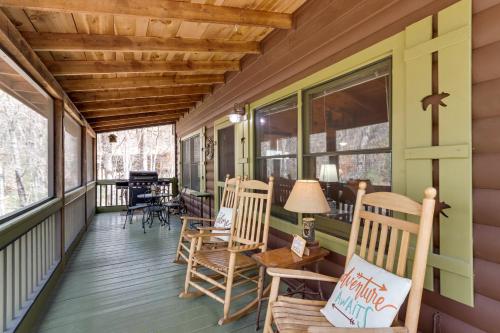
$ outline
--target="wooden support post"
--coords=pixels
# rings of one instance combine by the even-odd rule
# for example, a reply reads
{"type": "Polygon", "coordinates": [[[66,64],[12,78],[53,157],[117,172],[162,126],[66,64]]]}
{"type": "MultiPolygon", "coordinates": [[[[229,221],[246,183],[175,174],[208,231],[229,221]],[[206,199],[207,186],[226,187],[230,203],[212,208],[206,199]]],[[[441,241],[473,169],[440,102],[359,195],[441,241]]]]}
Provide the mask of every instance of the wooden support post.
{"type": "MultiPolygon", "coordinates": [[[[54,102],[54,195],[58,198],[64,199],[64,104],[63,100],[55,99],[54,102]]],[[[64,230],[64,204],[60,211],[60,225],[61,249],[60,247],[61,254],[61,258],[63,258],[65,249],[64,238],[65,231],[64,230]]]]}

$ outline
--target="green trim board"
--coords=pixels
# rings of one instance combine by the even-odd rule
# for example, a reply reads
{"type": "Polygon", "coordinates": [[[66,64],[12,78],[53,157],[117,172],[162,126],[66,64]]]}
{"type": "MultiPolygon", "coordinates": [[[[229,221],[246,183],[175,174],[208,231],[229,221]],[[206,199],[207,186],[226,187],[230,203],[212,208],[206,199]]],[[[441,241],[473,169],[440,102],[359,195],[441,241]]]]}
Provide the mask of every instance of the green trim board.
{"type": "MultiPolygon", "coordinates": [[[[302,91],[318,85],[388,57],[392,57],[392,169],[393,191],[405,194],[420,201],[425,188],[432,185],[432,159],[440,159],[440,198],[452,205],[450,219],[441,219],[440,254],[430,253],[428,265],[440,270],[440,291],[442,295],[468,305],[473,306],[472,236],[471,127],[471,47],[470,43],[471,19],[471,0],[463,0],[439,12],[438,37],[432,37],[432,17],[428,17],[408,27],[403,31],[309,76],[251,103],[247,126],[249,133],[248,148],[250,152],[250,176],[254,178],[255,155],[254,110],[261,107],[296,94],[302,102],[302,91]],[[432,146],[432,112],[422,110],[421,99],[432,93],[432,52],[439,52],[439,89],[452,93],[446,100],[447,108],[440,107],[439,146],[432,146]]],[[[346,254],[347,244],[346,240],[317,231],[316,237],[325,248],[342,254],[346,254]]],[[[292,235],[301,232],[301,226],[272,217],[270,226],[292,235]]],[[[303,178],[302,106],[300,102],[299,107],[299,149],[297,158],[300,164],[298,172],[299,179],[303,178]]],[[[426,276],[426,289],[433,289],[433,270],[428,268],[426,276]]]]}

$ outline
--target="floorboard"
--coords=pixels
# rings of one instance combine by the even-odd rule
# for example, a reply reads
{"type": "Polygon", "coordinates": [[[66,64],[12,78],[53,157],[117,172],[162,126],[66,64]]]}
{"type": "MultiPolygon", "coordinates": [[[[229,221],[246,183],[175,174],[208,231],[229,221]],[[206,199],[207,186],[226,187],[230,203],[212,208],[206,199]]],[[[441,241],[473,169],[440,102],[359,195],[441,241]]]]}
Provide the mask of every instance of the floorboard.
{"type": "MultiPolygon", "coordinates": [[[[36,331],[40,333],[115,333],[212,332],[255,332],[255,313],[228,325],[218,326],[217,322],[222,314],[222,305],[207,297],[201,297],[194,300],[178,299],[184,280],[185,266],[172,263],[174,257],[179,234],[180,224],[178,219],[173,220],[171,231],[156,224],[143,235],[139,219],[123,230],[123,216],[117,213],[106,213],[97,215],[70,260],[58,286],[54,292],[36,331]]],[[[237,307],[248,302],[249,298],[243,298],[235,302],[237,307]]]]}

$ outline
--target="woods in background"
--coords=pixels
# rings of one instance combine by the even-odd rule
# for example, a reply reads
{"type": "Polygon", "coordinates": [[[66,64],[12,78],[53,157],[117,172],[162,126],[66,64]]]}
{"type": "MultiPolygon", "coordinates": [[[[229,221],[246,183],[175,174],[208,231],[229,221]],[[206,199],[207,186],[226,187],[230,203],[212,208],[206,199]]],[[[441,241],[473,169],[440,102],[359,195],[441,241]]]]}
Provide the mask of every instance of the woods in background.
{"type": "Polygon", "coordinates": [[[127,179],[130,171],[157,171],[160,178],[168,178],[174,176],[175,168],[175,137],[173,125],[164,125],[162,126],[150,127],[113,132],[101,133],[97,135],[97,173],[98,179],[127,179]],[[116,142],[110,141],[110,135],[116,135],[116,142]]]}

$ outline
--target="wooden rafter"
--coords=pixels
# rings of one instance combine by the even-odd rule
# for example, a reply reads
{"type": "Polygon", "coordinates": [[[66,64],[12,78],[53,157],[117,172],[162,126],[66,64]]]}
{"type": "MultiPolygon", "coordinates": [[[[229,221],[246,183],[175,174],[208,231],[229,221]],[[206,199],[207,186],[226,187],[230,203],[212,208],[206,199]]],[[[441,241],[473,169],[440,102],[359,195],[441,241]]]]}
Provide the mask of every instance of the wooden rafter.
{"type": "Polygon", "coordinates": [[[231,7],[210,5],[168,0],[136,0],[118,1],[88,0],[82,1],[60,0],[0,0],[0,6],[23,8],[45,11],[51,11],[69,13],[78,13],[112,15],[121,15],[162,19],[178,19],[196,22],[203,22],[240,25],[249,25],[288,29],[292,27],[292,19],[290,14],[279,13],[231,7]]]}
{"type": "Polygon", "coordinates": [[[122,116],[113,116],[91,119],[89,119],[89,124],[102,124],[120,121],[135,120],[146,120],[152,117],[160,117],[164,116],[168,117],[177,118],[183,115],[185,111],[181,110],[176,110],[174,111],[151,112],[147,113],[137,114],[122,116]]]}
{"type": "Polygon", "coordinates": [[[197,102],[202,100],[202,95],[191,95],[187,96],[171,96],[151,98],[142,98],[121,100],[103,101],[90,102],[80,103],[76,103],[76,105],[81,112],[110,109],[123,108],[128,108],[144,106],[161,105],[168,105],[180,103],[192,103],[197,102]]]}
{"type": "Polygon", "coordinates": [[[162,38],[156,37],[108,35],[65,33],[55,33],[23,32],[23,35],[35,51],[87,52],[103,52],[107,51],[114,52],[207,52],[249,54],[260,54],[259,42],[249,41],[239,41],[210,39],[174,38],[162,38]]]}
{"type": "Polygon", "coordinates": [[[153,97],[170,96],[195,95],[211,93],[211,87],[206,85],[201,86],[193,86],[171,87],[165,87],[153,88],[155,87],[120,90],[102,91],[80,92],[74,92],[69,94],[70,98],[76,103],[83,102],[98,101],[115,100],[139,98],[153,97]]]}
{"type": "Polygon", "coordinates": [[[96,133],[100,133],[114,131],[126,130],[130,129],[143,128],[155,126],[159,126],[163,125],[172,124],[176,122],[168,120],[166,121],[150,122],[146,124],[138,124],[124,125],[102,126],[94,128],[93,128],[96,133]]]}
{"type": "Polygon", "coordinates": [[[160,105],[141,107],[124,108],[114,109],[110,109],[98,111],[89,111],[84,113],[85,118],[90,121],[91,119],[96,118],[106,117],[113,116],[121,116],[146,113],[154,112],[169,111],[175,111],[182,110],[184,112],[194,106],[194,103],[177,103],[179,104],[165,105],[160,105]]]}
{"type": "Polygon", "coordinates": [[[158,116],[150,117],[139,119],[133,119],[121,120],[111,121],[100,123],[96,123],[92,124],[92,128],[97,129],[101,127],[109,127],[123,125],[147,125],[151,123],[161,121],[165,121],[174,122],[179,119],[179,116],[158,116]]]}
{"type": "Polygon", "coordinates": [[[224,75],[201,75],[180,75],[170,76],[148,77],[136,77],[89,79],[70,79],[60,80],[60,83],[67,92],[75,91],[108,90],[109,89],[124,89],[144,87],[178,86],[189,85],[212,84],[225,83],[224,75]]]}
{"type": "Polygon", "coordinates": [[[240,71],[239,61],[173,61],[169,62],[161,61],[47,61],[46,64],[48,69],[56,76],[67,75],[109,74],[120,73],[174,73],[178,72],[199,73],[218,73],[228,71],[240,71]]]}

